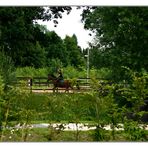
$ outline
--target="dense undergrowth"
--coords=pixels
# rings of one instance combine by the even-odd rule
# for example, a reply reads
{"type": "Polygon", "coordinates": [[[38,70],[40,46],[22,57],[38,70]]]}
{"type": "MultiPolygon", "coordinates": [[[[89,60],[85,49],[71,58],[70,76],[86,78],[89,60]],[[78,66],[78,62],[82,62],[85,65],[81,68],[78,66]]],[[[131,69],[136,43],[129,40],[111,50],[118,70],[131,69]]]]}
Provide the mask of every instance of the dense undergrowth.
{"type": "MultiPolygon", "coordinates": [[[[32,67],[26,67],[22,68],[17,68],[15,72],[16,76],[19,77],[47,77],[48,73],[51,73],[57,75],[57,69],[55,68],[53,69],[52,67],[40,68],[36,69],[32,67]]],[[[75,68],[72,66],[66,66],[68,67],[63,67],[61,68],[63,73],[63,75],[65,79],[70,78],[86,78],[87,76],[86,68],[85,67],[75,68]]],[[[111,78],[110,75],[111,75],[111,71],[109,70],[110,69],[104,68],[97,70],[98,69],[91,68],[90,70],[89,77],[93,77],[107,79],[111,78]]]]}
{"type": "MultiPolygon", "coordinates": [[[[140,118],[148,111],[140,110],[140,107],[145,105],[144,101],[147,97],[147,84],[146,86],[147,75],[145,76],[139,77],[133,74],[131,84],[122,83],[118,84],[110,83],[106,81],[99,81],[93,78],[91,83],[92,91],[85,93],[65,93],[38,94],[30,93],[26,86],[22,82],[22,87],[11,86],[11,89],[6,93],[4,93],[3,84],[1,80],[1,100],[4,96],[5,100],[1,103],[3,115],[1,117],[3,122],[2,123],[1,141],[5,141],[9,136],[10,131],[8,132],[6,127],[12,127],[17,124],[29,125],[29,124],[41,122],[52,123],[74,123],[76,124],[84,122],[86,123],[92,122],[90,123],[96,126],[96,130],[93,130],[91,135],[87,136],[88,132],[84,132],[87,139],[80,138],[83,132],[79,131],[73,132],[71,134],[75,133],[75,138],[68,140],[73,141],[121,141],[147,141],[147,131],[144,130],[144,125],[142,128],[138,127],[140,123],[141,124],[146,125],[140,118]],[[122,131],[120,136],[115,129],[118,128],[119,123],[124,124],[124,131],[122,131]],[[103,130],[103,127],[108,124],[111,125],[111,131],[109,132],[103,130]],[[127,117],[130,113],[133,117],[127,117]]],[[[49,126],[48,138],[43,140],[56,141],[60,140],[65,141],[68,139],[61,139],[63,134],[67,136],[66,132],[62,132],[62,128],[59,134],[55,135],[57,131],[49,126]],[[55,137],[58,135],[57,140],[55,137]]],[[[27,128],[20,130],[21,138],[15,140],[25,141],[29,141],[29,137],[31,129],[27,128]]],[[[12,140],[10,137],[10,141],[12,140]]]]}
{"type": "MultiPolygon", "coordinates": [[[[147,85],[148,77],[147,73],[137,73],[127,69],[130,81],[123,80],[115,84],[114,82],[106,79],[110,77],[110,72],[105,69],[99,70],[91,69],[90,73],[91,79],[91,86],[92,90],[86,93],[68,93],[64,94],[60,93],[46,94],[37,94],[31,93],[27,86],[25,81],[22,81],[19,87],[13,83],[15,76],[33,76],[35,75],[42,76],[46,75],[49,70],[45,69],[40,70],[35,73],[35,69],[30,68],[26,68],[17,71],[10,65],[8,63],[11,63],[9,58],[2,56],[1,64],[0,79],[0,107],[1,105],[0,114],[0,141],[9,141],[10,133],[12,133],[10,140],[19,141],[29,141],[28,136],[29,138],[30,131],[33,131],[27,126],[33,123],[43,122],[52,123],[56,122],[60,123],[74,123],[77,125],[82,122],[88,123],[90,122],[96,126],[96,130],[91,131],[93,132],[91,141],[112,141],[119,140],[123,139],[127,141],[148,141],[147,132],[145,129],[146,122],[144,122],[143,117],[147,117],[148,112],[147,107],[146,101],[148,97],[148,90],[147,85]],[[18,132],[18,137],[14,135],[14,131],[6,127],[12,127],[18,124],[22,125],[26,128],[21,128],[18,132]],[[121,137],[117,134],[116,129],[121,122],[124,126],[124,131],[122,131],[121,137]],[[106,125],[111,125],[111,130],[109,133],[109,138],[103,128],[106,125]],[[107,80],[101,80],[95,79],[102,76],[107,80]],[[143,127],[139,128],[139,124],[143,124],[143,127]],[[5,66],[7,62],[7,68],[6,70],[5,66]],[[106,75],[104,74],[106,71],[106,75]]],[[[67,78],[80,77],[87,71],[81,69],[77,70],[72,67],[68,67],[67,74],[67,78]],[[69,69],[70,71],[68,75],[69,69]]],[[[55,141],[60,139],[56,139],[54,133],[58,132],[54,128],[49,127],[47,132],[49,137],[46,139],[49,141],[55,141]]],[[[75,132],[73,140],[77,141],[81,141],[81,132],[77,129],[75,132]]],[[[63,73],[66,75],[66,68],[63,73]]],[[[59,132],[63,133],[62,132],[62,128],[59,132]]],[[[86,137],[85,141],[89,140],[86,137]]],[[[38,139],[36,137],[36,142],[38,139]]],[[[68,139],[70,141],[73,139],[68,139]]]]}

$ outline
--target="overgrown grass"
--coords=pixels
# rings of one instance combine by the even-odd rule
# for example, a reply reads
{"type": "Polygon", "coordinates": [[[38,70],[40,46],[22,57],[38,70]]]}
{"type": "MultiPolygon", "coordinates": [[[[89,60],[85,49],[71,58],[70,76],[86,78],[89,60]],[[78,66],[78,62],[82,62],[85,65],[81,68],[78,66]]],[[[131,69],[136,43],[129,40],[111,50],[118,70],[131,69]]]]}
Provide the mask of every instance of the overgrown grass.
{"type": "MultiPolygon", "coordinates": [[[[91,106],[89,98],[88,99],[87,94],[69,94],[59,93],[53,94],[55,93],[45,94],[38,94],[32,93],[29,97],[27,102],[23,102],[26,103],[27,103],[29,109],[35,110],[36,114],[32,119],[34,121],[43,121],[41,122],[48,121],[53,121],[58,122],[60,121],[75,122],[76,117],[77,119],[78,117],[80,121],[91,121],[91,117],[93,116],[93,106],[91,106]]],[[[11,120],[13,120],[13,116],[11,116],[11,120]]],[[[14,117],[14,121],[16,118],[18,117],[14,117]]],[[[19,104],[16,105],[19,106],[19,104]]]]}
{"type": "MultiPolygon", "coordinates": [[[[16,71],[16,76],[19,77],[47,77],[48,73],[52,73],[56,75],[57,74],[56,70],[50,70],[54,68],[50,67],[36,69],[33,67],[24,67],[22,68],[17,68],[16,71]]],[[[80,78],[86,78],[87,76],[87,72],[85,67],[79,68],[80,69],[76,68],[75,68],[72,66],[66,66],[68,67],[64,67],[62,68],[63,74],[65,79],[80,78]]],[[[107,69],[108,68],[97,69],[91,68],[90,71],[90,77],[100,78],[109,79],[111,75],[111,70],[107,69]]]]}
{"type": "MultiPolygon", "coordinates": [[[[142,112],[137,112],[140,106],[144,104],[143,102],[147,94],[147,87],[145,84],[145,77],[140,78],[134,75],[133,78],[133,84],[128,86],[124,84],[123,85],[109,84],[102,83],[95,79],[92,79],[92,91],[85,93],[55,93],[39,94],[31,93],[25,88],[16,88],[9,93],[9,98],[13,96],[13,100],[8,101],[5,107],[7,107],[6,112],[4,107],[7,117],[4,125],[11,126],[8,124],[13,123],[13,125],[20,123],[26,125],[39,122],[54,123],[74,123],[78,126],[78,123],[86,122],[90,122],[96,126],[96,130],[92,131],[91,137],[86,134],[87,132],[83,136],[82,132],[77,129],[77,131],[69,133],[68,135],[64,132],[60,130],[56,130],[51,127],[43,134],[43,139],[41,138],[42,134],[38,135],[33,133],[30,134],[36,137],[32,139],[37,139],[40,137],[40,141],[66,141],[68,138],[68,141],[84,141],[82,140],[93,141],[146,141],[148,137],[147,136],[147,131],[138,127],[140,122],[140,116],[136,116],[136,121],[131,120],[127,119],[126,115],[132,108],[133,113],[138,115],[142,112]],[[116,95],[126,99],[132,103],[131,109],[127,107],[123,104],[119,107],[115,99],[116,95]],[[116,131],[115,129],[118,125],[118,123],[124,123],[124,131],[116,131]],[[111,125],[112,131],[107,131],[102,128],[106,125],[111,125]],[[65,137],[64,140],[60,138],[65,137]],[[138,98],[142,98],[143,96],[143,100],[138,98]],[[73,137],[69,137],[70,134],[73,137]]],[[[25,129],[21,131],[15,136],[22,137],[17,141],[28,141],[29,133],[34,131],[34,129],[25,129]]],[[[6,138],[10,131],[6,130],[6,126],[4,126],[2,136],[3,134],[2,142],[6,138]]],[[[39,130],[39,132],[45,132],[40,130],[39,130]]]]}
{"type": "MultiPolygon", "coordinates": [[[[76,131],[55,131],[57,130],[51,131],[51,129],[45,128],[32,128],[28,133],[27,141],[25,142],[75,142],[76,140],[76,131]]],[[[125,136],[125,133],[122,131],[115,131],[116,136],[117,137],[113,140],[111,136],[111,131],[106,131],[104,130],[103,136],[104,134],[104,139],[99,141],[102,142],[130,142],[131,140],[128,141],[125,136]]],[[[76,142],[93,142],[98,141],[96,138],[96,134],[94,130],[89,130],[91,131],[78,131],[80,132],[79,136],[79,140],[76,142]]],[[[21,131],[18,130],[18,131],[6,130],[5,133],[4,141],[7,142],[23,142],[21,139],[21,131]]],[[[148,135],[148,132],[147,133],[148,135]]]]}

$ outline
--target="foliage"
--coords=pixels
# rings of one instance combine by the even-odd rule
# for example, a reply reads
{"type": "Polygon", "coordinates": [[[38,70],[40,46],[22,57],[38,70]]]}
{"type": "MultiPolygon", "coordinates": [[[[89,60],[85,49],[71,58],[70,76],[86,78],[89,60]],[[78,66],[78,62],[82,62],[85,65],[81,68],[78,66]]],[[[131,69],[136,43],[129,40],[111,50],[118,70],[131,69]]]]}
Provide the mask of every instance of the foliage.
{"type": "MultiPolygon", "coordinates": [[[[2,76],[0,75],[0,107],[2,107],[2,103],[3,103],[3,97],[2,97],[4,95],[4,82],[3,82],[2,76]]],[[[1,108],[1,110],[0,110],[0,136],[2,131],[1,125],[2,126],[2,119],[4,118],[2,117],[2,108],[1,108]]],[[[1,137],[1,136],[0,137],[1,137]]]]}
{"type": "Polygon", "coordinates": [[[83,68],[77,69],[79,68],[74,68],[73,66],[69,65],[68,66],[63,68],[63,73],[65,78],[76,78],[83,77],[85,74],[86,73],[84,69],[83,68]]]}
{"type": "MultiPolygon", "coordinates": [[[[13,115],[13,119],[23,123],[26,121],[27,113],[25,110],[27,109],[29,114],[30,115],[36,111],[37,116],[30,116],[30,124],[32,120],[45,122],[49,121],[49,123],[55,122],[64,123],[74,122],[81,123],[82,121],[88,123],[88,121],[92,121],[94,126],[99,127],[94,131],[92,131],[92,136],[93,140],[98,141],[113,141],[119,139],[116,129],[115,129],[122,120],[120,118],[124,117],[122,112],[120,108],[115,104],[117,104],[114,100],[113,91],[115,87],[112,88],[109,84],[104,85],[101,81],[99,84],[95,83],[95,79],[93,83],[95,85],[93,93],[79,94],[60,94],[62,93],[54,94],[30,94],[27,98],[17,100],[17,102],[13,103],[11,110],[11,115],[13,115]],[[104,130],[104,126],[110,124],[112,129],[107,135],[106,130],[104,130]],[[21,112],[17,109],[21,108],[21,112]],[[29,113],[31,108],[31,114],[29,113]],[[17,112],[17,114],[13,113],[17,112]],[[17,115],[21,115],[20,117],[17,115]]],[[[128,119],[124,120],[125,128],[125,134],[123,130],[121,138],[125,141],[133,141],[135,136],[135,141],[139,140],[145,141],[147,137],[146,138],[146,133],[143,129],[137,128],[137,123],[139,126],[139,122],[131,121],[128,119]],[[134,138],[129,138],[132,136],[134,138]],[[135,130],[135,132],[131,131],[135,130]]],[[[63,132],[61,130],[58,134],[56,129],[53,135],[50,135],[50,131],[46,134],[48,138],[50,137],[52,141],[57,140],[63,132]]],[[[81,141],[82,131],[77,131],[79,132],[72,135],[75,137],[74,142],[76,140],[81,141]]],[[[30,133],[32,130],[27,131],[30,133]]],[[[12,122],[12,116],[10,120],[12,122]]]]}
{"type": "MultiPolygon", "coordinates": [[[[25,106],[25,99],[27,99],[30,92],[26,87],[26,82],[21,84],[23,85],[19,87],[14,84],[15,78],[15,76],[13,64],[10,57],[7,56],[2,53],[0,55],[0,70],[1,68],[0,75],[0,116],[1,121],[0,124],[0,135],[1,141],[3,141],[5,130],[9,123],[9,121],[15,120],[19,120],[21,122],[19,119],[25,115],[26,116],[27,114],[27,116],[23,121],[23,123],[25,119],[26,123],[24,124],[28,124],[30,120],[31,119],[27,117],[31,117],[32,120],[31,113],[31,112],[27,109],[28,107],[28,105],[25,106]],[[18,118],[18,114],[20,114],[19,116],[18,118]],[[28,113],[27,113],[28,111],[30,112],[28,113]]],[[[25,135],[23,130],[22,132],[22,139],[25,141],[27,137],[26,136],[27,132],[25,129],[25,135]]]]}
{"type": "Polygon", "coordinates": [[[6,88],[8,84],[12,83],[12,82],[15,78],[14,72],[15,70],[13,62],[11,58],[11,57],[5,55],[4,52],[0,52],[0,75],[1,75],[5,85],[5,89],[6,88]]]}
{"type": "Polygon", "coordinates": [[[68,62],[66,57],[67,57],[67,53],[66,48],[62,39],[53,31],[50,32],[48,31],[45,33],[46,39],[48,42],[45,49],[46,52],[47,64],[49,66],[52,59],[56,59],[61,60],[61,62],[65,65],[67,65],[68,62]]]}
{"type": "Polygon", "coordinates": [[[21,127],[22,124],[22,128],[20,127],[17,127],[21,129],[18,131],[21,137],[21,141],[25,141],[27,140],[27,136],[29,131],[29,127],[28,126],[31,122],[35,114],[34,110],[32,108],[32,104],[29,103],[29,100],[30,92],[25,85],[26,85],[23,81],[19,89],[17,86],[11,86],[7,92],[4,93],[2,97],[4,98],[1,101],[1,111],[3,116],[2,117],[2,126],[1,141],[3,141],[5,131],[7,130],[6,127],[10,126],[10,121],[16,121],[16,124],[20,124],[21,127]]]}
{"type": "Polygon", "coordinates": [[[84,64],[84,62],[81,57],[81,49],[78,45],[77,41],[75,34],[71,37],[66,37],[65,39],[61,39],[54,31],[50,31],[44,26],[37,24],[37,20],[48,21],[53,21],[56,27],[58,23],[58,18],[62,18],[62,13],[67,12],[68,15],[71,11],[71,7],[64,6],[66,7],[18,7],[20,8],[14,7],[0,8],[0,30],[1,28],[0,36],[1,40],[0,41],[0,47],[2,47],[5,54],[10,56],[14,62],[14,65],[18,67],[19,66],[23,67],[26,66],[31,66],[36,68],[40,68],[46,66],[50,66],[52,63],[52,59],[60,60],[64,66],[70,65],[75,64],[73,65],[77,67],[84,64]]]}
{"type": "Polygon", "coordinates": [[[113,80],[111,79],[112,77],[111,78],[112,71],[111,70],[107,68],[103,68],[97,69],[93,67],[91,68],[90,69],[90,78],[97,78],[101,80],[101,79],[108,80],[113,80]]]}
{"type": "Polygon", "coordinates": [[[63,65],[63,64],[59,58],[52,58],[54,59],[50,59],[49,66],[50,67],[46,69],[48,69],[48,73],[50,73],[56,75],[57,75],[57,73],[58,69],[62,69],[63,65]]]}
{"type": "Polygon", "coordinates": [[[46,36],[42,30],[36,25],[35,25],[39,19],[44,21],[47,20],[51,21],[52,19],[56,24],[58,23],[57,19],[62,17],[62,13],[66,11],[69,14],[71,10],[71,7],[65,7],[67,6],[63,7],[14,7],[0,8],[0,31],[1,29],[0,36],[1,40],[0,41],[0,47],[3,47],[4,52],[11,57],[14,62],[15,66],[31,66],[40,67],[44,66],[45,62],[44,60],[45,58],[45,53],[44,48],[47,42],[46,36]]]}
{"type": "Polygon", "coordinates": [[[147,64],[146,60],[148,55],[147,48],[147,34],[148,32],[146,28],[147,24],[147,20],[148,12],[146,7],[95,7],[91,8],[84,9],[83,15],[83,19],[85,23],[85,28],[95,31],[95,42],[91,45],[90,50],[90,55],[92,55],[91,65],[93,65],[98,68],[103,67],[107,67],[112,69],[113,75],[113,79],[118,80],[116,81],[122,80],[128,78],[128,76],[125,76],[125,73],[121,67],[126,66],[135,71],[141,71],[143,67],[143,69],[147,70],[147,64]]]}
{"type": "Polygon", "coordinates": [[[115,102],[114,95],[115,86],[114,84],[110,84],[107,80],[106,82],[100,81],[99,82],[95,79],[92,79],[92,83],[91,85],[93,89],[92,98],[91,96],[92,100],[95,110],[95,116],[97,116],[93,119],[97,124],[96,129],[94,135],[96,140],[101,140],[101,141],[105,139],[107,140],[104,134],[103,134],[104,129],[103,129],[105,125],[109,125],[110,124],[112,130],[111,135],[112,133],[112,140],[115,140],[115,128],[118,128],[118,124],[119,122],[120,124],[122,115],[121,110],[122,109],[118,108],[118,104],[115,102]],[[97,137],[98,136],[100,137],[97,137]]]}
{"type": "Polygon", "coordinates": [[[21,66],[30,66],[38,68],[45,66],[45,60],[46,58],[44,48],[42,48],[40,44],[39,45],[39,41],[38,43],[37,41],[35,45],[31,45],[27,46],[25,53],[24,52],[23,57],[20,62],[21,62],[21,66]]]}
{"type": "Polygon", "coordinates": [[[1,74],[0,76],[0,96],[2,96],[4,92],[4,84],[1,74]]]}
{"type": "MultiPolygon", "coordinates": [[[[139,116],[141,111],[141,109],[140,108],[145,105],[145,100],[147,100],[148,93],[147,88],[147,74],[141,75],[141,76],[137,74],[137,72],[130,71],[131,74],[130,74],[131,79],[130,84],[127,84],[127,82],[123,83],[124,84],[119,86],[121,87],[118,87],[116,93],[120,93],[119,94],[121,97],[121,101],[124,100],[125,100],[125,103],[122,104],[122,108],[124,105],[128,110],[130,112],[134,112],[132,113],[137,114],[137,119],[135,120],[140,120],[141,117],[139,116]]],[[[120,100],[118,103],[120,104],[120,100]]]]}
{"type": "MultiPolygon", "coordinates": [[[[137,75],[139,74],[130,70],[131,79],[131,84],[126,84],[122,85],[122,88],[118,88],[119,93],[120,91],[121,101],[124,99],[125,100],[123,104],[122,105],[122,113],[124,116],[123,120],[124,124],[124,128],[125,136],[129,141],[146,141],[147,139],[146,133],[145,131],[145,127],[144,123],[148,121],[144,120],[143,121],[143,116],[146,115],[147,115],[147,109],[144,109],[144,105],[146,108],[147,104],[146,105],[145,100],[147,100],[148,93],[147,88],[147,74],[141,75],[137,75]],[[140,126],[139,123],[142,123],[143,125],[144,126],[140,126]]],[[[121,105],[121,102],[117,102],[121,105]]]]}
{"type": "MultiPolygon", "coordinates": [[[[17,77],[47,77],[48,73],[53,73],[51,74],[57,75],[57,72],[58,68],[61,68],[63,73],[63,75],[65,79],[69,79],[86,78],[87,73],[85,68],[83,66],[81,67],[76,68],[70,65],[69,65],[65,67],[63,66],[61,61],[57,59],[52,59],[51,61],[51,65],[48,67],[41,68],[27,67],[20,67],[16,68],[16,69],[15,73],[17,77]]],[[[90,78],[108,79],[111,79],[111,72],[108,68],[104,68],[98,69],[91,68],[90,71],[90,78]]]]}
{"type": "Polygon", "coordinates": [[[61,134],[70,139],[76,141],[80,141],[82,132],[78,128],[78,123],[85,122],[92,122],[96,129],[91,132],[92,137],[88,139],[96,141],[113,141],[117,139],[119,133],[115,130],[119,128],[119,123],[123,123],[124,131],[120,131],[121,137],[127,141],[147,141],[147,131],[145,131],[145,125],[141,118],[148,112],[143,108],[147,107],[146,101],[148,96],[148,91],[147,84],[148,80],[147,67],[147,31],[147,8],[130,7],[114,7],[110,8],[106,7],[92,7],[92,9],[86,8],[82,16],[85,23],[85,28],[93,30],[96,34],[94,43],[90,45],[90,65],[91,91],[84,93],[80,93],[64,94],[60,93],[50,94],[32,94],[26,85],[26,82],[22,82],[18,85],[14,85],[16,76],[36,77],[34,76],[47,77],[48,73],[56,74],[58,68],[62,69],[65,79],[70,79],[74,82],[78,78],[86,77],[86,72],[84,55],[85,51],[82,52],[77,42],[77,38],[74,34],[72,37],[67,36],[63,40],[53,31],[48,31],[46,27],[36,24],[37,19],[46,20],[53,20],[56,26],[58,23],[56,18],[61,18],[64,11],[70,12],[70,7],[50,7],[46,9],[42,7],[18,8],[16,7],[8,8],[0,8],[0,98],[0,135],[1,141],[8,140],[7,135],[11,136],[11,140],[28,141],[29,133],[34,131],[29,126],[33,122],[44,121],[48,121],[48,123],[57,122],[61,123],[60,130],[49,128],[44,137],[45,141],[61,139],[61,134]],[[77,127],[77,131],[73,133],[71,138],[64,134],[63,129],[62,122],[71,123],[75,123],[77,127]],[[17,125],[18,129],[11,131],[5,127],[17,125]],[[111,126],[111,131],[106,132],[105,127],[107,125],[111,126]],[[15,71],[15,66],[20,66],[15,71]],[[115,80],[110,82],[110,79],[115,80]],[[99,80],[95,78],[102,78],[99,80]]]}
{"type": "Polygon", "coordinates": [[[69,61],[68,59],[68,64],[73,65],[71,66],[78,67],[84,65],[84,59],[82,59],[82,53],[81,49],[78,45],[77,39],[76,35],[71,36],[73,37],[66,36],[64,40],[65,45],[67,50],[68,57],[69,61]]]}
{"type": "Polygon", "coordinates": [[[9,99],[11,99],[7,96],[9,96],[9,92],[12,93],[11,91],[11,87],[14,79],[15,79],[14,70],[14,68],[11,58],[7,56],[2,52],[0,52],[0,108],[1,106],[0,117],[1,121],[0,122],[0,136],[2,139],[3,133],[2,126],[2,122],[5,121],[4,128],[6,125],[9,111],[10,103],[9,99]]]}
{"type": "Polygon", "coordinates": [[[25,67],[21,68],[17,68],[15,72],[17,77],[36,77],[34,76],[38,77],[42,77],[43,75],[43,77],[47,76],[48,72],[48,68],[40,68],[36,69],[33,67],[25,67]]]}
{"type": "MultiPolygon", "coordinates": [[[[76,141],[80,141],[82,132],[78,128],[78,123],[85,122],[87,123],[91,121],[96,128],[97,129],[92,131],[92,140],[97,141],[115,141],[119,136],[116,131],[119,127],[119,123],[123,123],[125,130],[121,132],[123,136],[119,135],[125,140],[134,141],[147,141],[147,133],[144,129],[144,127],[138,127],[141,123],[141,118],[146,111],[140,109],[141,106],[144,105],[144,101],[147,97],[147,74],[145,71],[143,74],[134,72],[127,68],[125,68],[130,77],[130,84],[126,82],[117,84],[118,83],[113,83],[108,80],[99,80],[92,76],[91,84],[92,91],[85,93],[76,93],[64,94],[60,93],[50,94],[30,94],[30,92],[24,84],[18,88],[17,86],[12,86],[4,93],[3,89],[4,87],[3,79],[1,77],[0,85],[2,102],[1,100],[2,111],[2,116],[1,116],[3,123],[2,123],[4,127],[11,126],[11,121],[15,122],[14,126],[18,123],[23,124],[24,128],[20,128],[17,136],[21,136],[20,141],[27,141],[28,134],[32,131],[27,125],[31,124],[34,119],[35,122],[39,121],[51,123],[56,122],[61,123],[61,130],[57,130],[49,128],[49,132],[46,135],[47,140],[53,140],[58,139],[61,134],[63,133],[62,128],[63,123],[76,123],[77,127],[77,131],[72,135],[76,138],[71,138],[76,141]],[[111,131],[107,135],[105,128],[106,124],[111,127],[111,131]],[[128,113],[135,115],[134,119],[127,116],[128,113]],[[128,106],[129,102],[131,106],[128,106]]],[[[76,69],[73,66],[69,67],[71,73],[77,73],[76,69]]],[[[30,71],[30,75],[32,71],[36,72],[36,69],[28,68],[28,70],[26,66],[26,70],[30,71]]],[[[2,129],[2,136],[8,131],[6,129],[2,129]]],[[[92,75],[96,75],[94,74],[98,71],[92,68],[92,75]]],[[[105,71],[107,69],[100,71],[100,73],[105,71]]],[[[23,73],[28,73],[24,71],[23,73]]]]}
{"type": "Polygon", "coordinates": [[[129,122],[128,120],[126,123],[125,121],[124,128],[125,136],[127,141],[146,141],[148,137],[147,138],[147,133],[144,129],[144,127],[139,127],[139,126],[138,122],[132,121],[129,122]]]}

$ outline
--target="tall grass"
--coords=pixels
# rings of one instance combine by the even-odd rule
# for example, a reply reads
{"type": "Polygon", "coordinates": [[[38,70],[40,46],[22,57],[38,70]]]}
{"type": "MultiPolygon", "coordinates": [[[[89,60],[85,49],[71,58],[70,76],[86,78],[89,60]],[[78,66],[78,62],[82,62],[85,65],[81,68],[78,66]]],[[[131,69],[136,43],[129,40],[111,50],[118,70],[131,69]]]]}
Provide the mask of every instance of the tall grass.
{"type": "Polygon", "coordinates": [[[27,77],[43,77],[47,76],[48,72],[48,69],[46,68],[42,68],[36,69],[33,67],[24,67],[20,68],[17,68],[16,71],[16,76],[19,77],[24,77],[22,76],[27,77]]]}
{"type": "MultiPolygon", "coordinates": [[[[24,67],[20,68],[17,68],[16,71],[16,76],[19,77],[47,77],[48,73],[52,73],[56,75],[57,74],[56,67],[53,71],[53,67],[48,67],[35,69],[34,67],[24,67]]],[[[78,78],[86,78],[87,76],[87,72],[86,68],[83,67],[79,68],[75,68],[72,66],[66,66],[68,67],[63,67],[62,69],[63,75],[65,79],[78,78]]],[[[91,78],[93,77],[98,78],[109,79],[111,74],[111,71],[110,70],[106,68],[98,69],[91,68],[89,74],[90,74],[89,77],[91,78]]]]}
{"type": "MultiPolygon", "coordinates": [[[[136,128],[140,122],[138,115],[137,117],[137,124],[126,118],[125,114],[132,110],[133,113],[139,115],[137,114],[141,113],[140,109],[138,113],[138,108],[142,105],[144,100],[148,93],[145,83],[147,76],[141,77],[137,77],[134,73],[133,80],[131,86],[127,86],[123,84],[120,88],[113,84],[112,85],[108,84],[103,84],[97,80],[94,79],[93,84],[92,91],[87,93],[79,93],[67,94],[63,93],[41,94],[25,93],[26,89],[20,88],[20,94],[17,90],[15,91],[12,90],[8,97],[13,98],[9,104],[9,113],[7,117],[7,123],[14,121],[18,123],[22,122],[30,125],[34,121],[40,121],[44,122],[45,121],[49,123],[53,122],[56,123],[56,122],[67,123],[72,122],[77,124],[83,122],[87,122],[91,121],[95,125],[97,124],[96,129],[94,132],[95,140],[102,141],[106,140],[111,140],[115,141],[117,138],[115,128],[118,128],[118,123],[122,123],[127,126],[125,126],[125,134],[124,138],[131,141],[146,141],[148,138],[144,129],[136,128]],[[115,93],[119,93],[120,96],[127,99],[127,101],[131,101],[133,105],[130,109],[124,105],[120,107],[118,106],[118,102],[115,101],[115,93]],[[110,138],[106,137],[105,131],[103,127],[110,124],[111,128],[110,138]]],[[[25,142],[27,138],[28,128],[27,131],[22,131],[22,138],[25,142]]],[[[79,142],[80,133],[77,129],[77,131],[75,138],[79,142]]]]}

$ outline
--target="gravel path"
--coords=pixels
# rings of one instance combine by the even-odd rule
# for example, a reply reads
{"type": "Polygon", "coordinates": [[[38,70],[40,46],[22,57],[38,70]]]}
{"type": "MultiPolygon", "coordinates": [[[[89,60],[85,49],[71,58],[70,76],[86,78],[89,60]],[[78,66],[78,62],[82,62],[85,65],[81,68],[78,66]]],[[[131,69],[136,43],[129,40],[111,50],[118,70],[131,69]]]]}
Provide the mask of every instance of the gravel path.
{"type": "MultiPolygon", "coordinates": [[[[92,130],[96,129],[96,127],[88,124],[84,124],[80,123],[79,124],[73,123],[66,124],[56,123],[51,124],[45,123],[42,123],[38,124],[33,124],[30,126],[27,127],[34,128],[48,128],[50,126],[56,129],[56,130],[60,129],[64,131],[77,131],[75,130],[84,131],[92,130]]],[[[115,130],[124,130],[123,125],[124,124],[118,124],[118,128],[115,128],[115,130]]],[[[110,125],[107,125],[103,127],[105,128],[103,129],[108,130],[112,130],[110,125]]],[[[24,126],[22,125],[20,126],[19,124],[14,127],[16,128],[21,128],[24,126]]],[[[148,125],[147,126],[146,124],[145,129],[148,130],[148,125]]],[[[142,128],[143,125],[138,125],[142,128]]]]}

